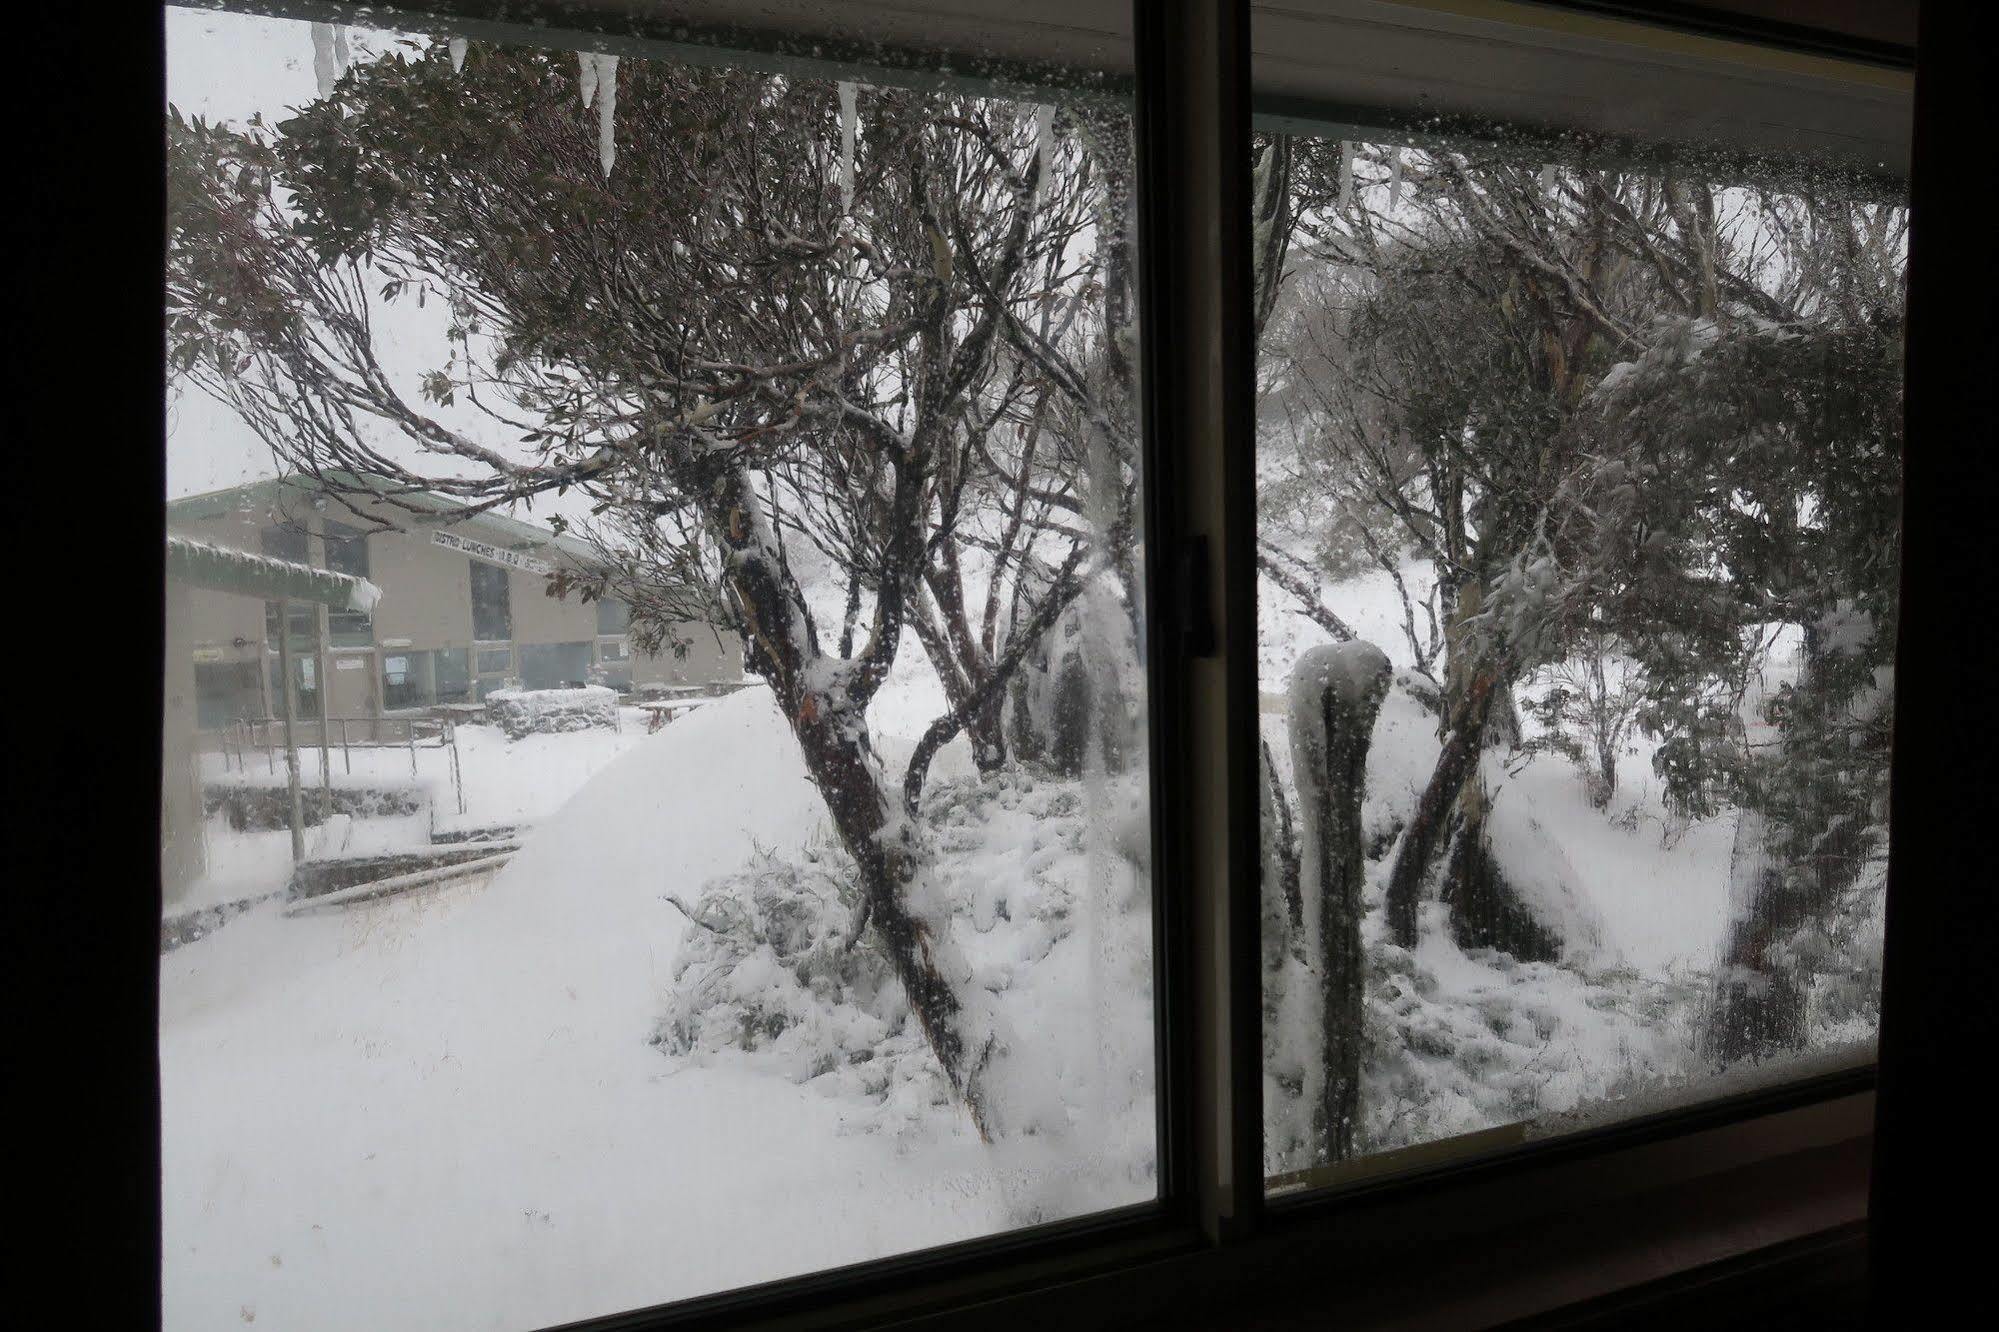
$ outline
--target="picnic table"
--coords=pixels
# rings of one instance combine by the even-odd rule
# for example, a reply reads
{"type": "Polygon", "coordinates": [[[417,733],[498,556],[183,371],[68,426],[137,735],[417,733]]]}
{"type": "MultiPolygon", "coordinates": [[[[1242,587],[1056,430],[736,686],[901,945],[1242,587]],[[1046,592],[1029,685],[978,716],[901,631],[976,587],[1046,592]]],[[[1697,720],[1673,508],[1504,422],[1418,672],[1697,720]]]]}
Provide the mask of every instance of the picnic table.
{"type": "Polygon", "coordinates": [[[654,698],[639,702],[635,706],[647,715],[647,730],[649,734],[659,731],[679,714],[705,705],[714,700],[707,698],[654,698]]]}

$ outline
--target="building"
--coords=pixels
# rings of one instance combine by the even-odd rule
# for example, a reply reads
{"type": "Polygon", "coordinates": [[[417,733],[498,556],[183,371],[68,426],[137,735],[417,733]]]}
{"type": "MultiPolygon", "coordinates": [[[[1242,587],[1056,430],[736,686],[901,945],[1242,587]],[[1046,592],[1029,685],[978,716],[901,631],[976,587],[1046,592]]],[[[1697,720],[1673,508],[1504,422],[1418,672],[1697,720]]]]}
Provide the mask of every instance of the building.
{"type": "MultiPolygon", "coordinates": [[[[174,906],[206,866],[207,854],[201,827],[205,806],[200,759],[196,646],[187,635],[192,625],[169,616],[166,626],[162,727],[161,839],[160,866],[163,904],[174,906]]],[[[266,602],[327,609],[333,613],[371,610],[379,604],[379,590],[368,580],[169,534],[165,553],[167,606],[187,605],[191,596],[245,601],[253,614],[266,602]]],[[[302,859],[304,819],[300,791],[300,768],[294,712],[281,694],[278,700],[284,738],[293,860],[302,859]]],[[[280,643],[280,662],[287,644],[280,643]]]]}
{"type": "MultiPolygon", "coordinates": [[[[297,715],[320,717],[323,669],[329,717],[367,718],[481,699],[499,687],[546,688],[597,683],[628,691],[652,685],[709,685],[737,681],[742,675],[741,643],[732,631],[702,623],[679,626],[686,652],[645,655],[628,638],[628,608],[614,600],[590,602],[547,595],[547,576],[561,568],[588,568],[593,551],[582,541],[491,512],[463,515],[463,506],[435,495],[398,496],[399,507],[345,493],[335,499],[312,477],[265,480],[167,503],[168,534],[368,580],[383,592],[372,612],[301,601],[291,604],[289,633],[297,715]],[[361,515],[379,518],[395,530],[368,530],[361,515]]],[[[182,582],[169,582],[167,615],[175,644],[191,654],[197,723],[204,731],[279,714],[279,605],[182,582]]]]}

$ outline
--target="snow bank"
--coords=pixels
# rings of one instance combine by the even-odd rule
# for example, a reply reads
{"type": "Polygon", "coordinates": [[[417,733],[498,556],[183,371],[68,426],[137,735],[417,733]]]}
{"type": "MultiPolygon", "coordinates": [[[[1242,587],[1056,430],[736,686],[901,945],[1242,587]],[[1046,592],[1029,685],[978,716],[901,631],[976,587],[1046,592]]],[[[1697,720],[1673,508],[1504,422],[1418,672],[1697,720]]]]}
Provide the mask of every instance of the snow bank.
{"type": "MultiPolygon", "coordinates": [[[[829,843],[822,806],[767,690],[725,698],[632,745],[543,822],[491,883],[456,885],[313,917],[285,918],[268,903],[162,958],[161,1036],[166,1326],[413,1329],[552,1324],[991,1233],[1030,1220],[1150,1195],[1150,1083],[1109,1098],[1115,1114],[1089,1135],[982,1148],[956,1107],[923,1098],[887,1111],[904,1132],[880,1133],[885,1105],[845,1076],[797,1083],[744,1060],[672,1061],[650,1043],[687,919],[664,896],[694,900],[709,880],[743,870],[760,852],[797,861],[829,843]]],[[[1026,984],[1032,934],[972,927],[964,947],[984,987],[1004,989],[1018,1028],[1049,1042],[1051,1068],[1076,1089],[1104,1085],[1099,1037],[1150,1078],[1148,928],[1053,949],[1026,984]],[[1094,1029],[1079,1010],[1091,957],[1106,958],[1115,1025],[1094,1029]]],[[[1077,864],[1049,804],[1019,795],[938,812],[939,829],[995,829],[990,848],[962,856],[959,882],[991,919],[1033,920],[1034,874],[1077,864]]]]}
{"type": "Polygon", "coordinates": [[[596,728],[616,729],[619,723],[618,697],[614,690],[601,686],[586,686],[579,688],[532,690],[504,690],[492,692],[486,699],[488,715],[514,740],[536,733],[557,733],[596,728]]]}

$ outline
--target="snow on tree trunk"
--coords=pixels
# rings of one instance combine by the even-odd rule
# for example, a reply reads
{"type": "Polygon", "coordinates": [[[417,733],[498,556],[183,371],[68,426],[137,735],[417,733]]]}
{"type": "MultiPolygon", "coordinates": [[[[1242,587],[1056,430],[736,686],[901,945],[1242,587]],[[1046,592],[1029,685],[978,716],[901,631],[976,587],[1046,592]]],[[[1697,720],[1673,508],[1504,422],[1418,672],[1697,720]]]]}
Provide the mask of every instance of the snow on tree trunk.
{"type": "Polygon", "coordinates": [[[1056,108],[1052,105],[1044,104],[1036,106],[1034,118],[1036,153],[1036,199],[1037,203],[1044,192],[1052,170],[1055,147],[1053,127],[1056,108]]]}
{"type": "Polygon", "coordinates": [[[309,28],[314,52],[313,66],[318,96],[324,98],[331,96],[338,79],[346,73],[348,62],[347,32],[343,25],[312,23],[309,28]]]}
{"type": "Polygon", "coordinates": [[[1368,753],[1374,722],[1390,682],[1390,663],[1381,649],[1360,640],[1311,649],[1296,661],[1289,686],[1289,721],[1294,777],[1299,797],[1300,889],[1308,954],[1319,970],[1321,982],[1320,1060],[1307,1094],[1313,1109],[1315,1135],[1335,1161],[1351,1157],[1358,1116],[1364,1005],[1365,959],[1359,930],[1364,907],[1364,835],[1361,816],[1368,753]]]}
{"type": "Polygon", "coordinates": [[[1304,949],[1300,851],[1296,826],[1268,743],[1260,745],[1261,777],[1259,793],[1262,921],[1260,936],[1265,977],[1266,1011],[1275,1011],[1276,978],[1282,971],[1286,957],[1303,957],[1304,949]]]}
{"type": "Polygon", "coordinates": [[[857,132],[857,83],[842,80],[837,86],[840,115],[840,167],[841,211],[843,219],[851,215],[855,193],[855,163],[857,132]]]}

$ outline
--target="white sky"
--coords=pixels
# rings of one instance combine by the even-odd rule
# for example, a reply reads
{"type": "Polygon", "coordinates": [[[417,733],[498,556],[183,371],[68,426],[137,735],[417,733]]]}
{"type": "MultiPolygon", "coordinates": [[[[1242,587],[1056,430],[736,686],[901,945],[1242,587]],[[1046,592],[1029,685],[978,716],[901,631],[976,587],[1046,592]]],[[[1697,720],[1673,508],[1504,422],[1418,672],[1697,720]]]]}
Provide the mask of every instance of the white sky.
{"type": "MultiPolygon", "coordinates": [[[[165,10],[167,100],[186,115],[241,123],[260,112],[268,123],[284,119],[286,109],[309,102],[315,95],[309,25],[305,23],[170,7],[165,10]]],[[[195,389],[169,384],[166,408],[168,499],[212,490],[275,474],[269,449],[228,408],[195,389]]]]}

